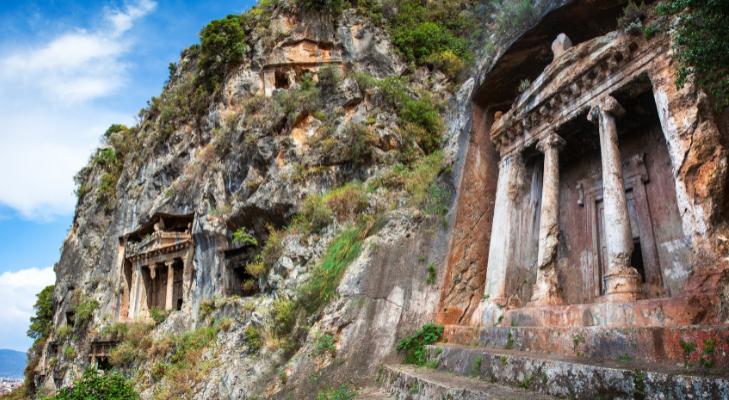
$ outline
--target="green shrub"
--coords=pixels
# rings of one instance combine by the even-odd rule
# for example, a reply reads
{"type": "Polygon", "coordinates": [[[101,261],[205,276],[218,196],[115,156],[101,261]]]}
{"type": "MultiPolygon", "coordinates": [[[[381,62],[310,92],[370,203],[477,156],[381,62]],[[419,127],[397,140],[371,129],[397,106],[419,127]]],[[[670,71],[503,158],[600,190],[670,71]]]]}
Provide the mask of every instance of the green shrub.
{"type": "Polygon", "coordinates": [[[170,313],[166,310],[155,307],[153,307],[150,311],[150,315],[155,325],[158,325],[165,321],[169,314],[170,313]]]}
{"type": "Polygon", "coordinates": [[[344,8],[347,4],[346,0],[296,0],[295,3],[303,10],[307,11],[311,11],[322,12],[334,15],[341,13],[344,8]]]}
{"type": "Polygon", "coordinates": [[[397,350],[405,353],[405,358],[404,362],[410,364],[425,365],[426,361],[426,353],[425,346],[435,343],[442,338],[444,329],[443,326],[428,323],[424,325],[411,336],[402,339],[397,345],[397,350]]]}
{"type": "Polygon", "coordinates": [[[341,385],[337,388],[333,389],[325,389],[321,391],[317,394],[316,400],[353,400],[357,395],[357,391],[350,387],[346,385],[341,385]]]}
{"type": "Polygon", "coordinates": [[[464,57],[468,56],[467,40],[457,37],[450,32],[443,26],[434,22],[426,21],[411,25],[407,25],[396,28],[393,33],[393,44],[398,47],[405,57],[407,61],[419,64],[424,64],[427,60],[434,55],[448,51],[459,57],[464,57]]]}
{"type": "Polygon", "coordinates": [[[27,331],[28,336],[37,342],[48,337],[53,326],[53,320],[54,311],[53,296],[54,286],[50,285],[41,290],[36,296],[36,301],[34,305],[35,315],[31,316],[30,321],[30,325],[27,331]]]}
{"type": "Polygon", "coordinates": [[[729,37],[729,26],[726,22],[726,18],[729,13],[729,0],[664,0],[658,6],[659,13],[665,15],[673,15],[680,14],[679,24],[676,29],[674,47],[676,51],[674,56],[679,64],[679,69],[676,83],[678,88],[682,88],[689,80],[689,77],[694,76],[698,85],[702,88],[716,100],[716,107],[721,108],[729,106],[729,47],[726,42],[729,37]]]}
{"type": "Polygon", "coordinates": [[[85,326],[92,318],[94,313],[100,304],[95,299],[84,299],[76,308],[75,312],[76,320],[79,326],[85,326]]]}
{"type": "Polygon", "coordinates": [[[75,359],[77,354],[75,349],[74,347],[70,345],[66,345],[63,349],[63,354],[65,359],[67,360],[71,360],[75,359]]]}
{"type": "Polygon", "coordinates": [[[229,15],[225,18],[210,22],[200,33],[200,68],[204,81],[210,92],[215,91],[229,69],[243,60],[246,51],[245,34],[242,25],[242,21],[240,15],[229,15]]]}
{"type": "Polygon", "coordinates": [[[263,339],[260,332],[257,328],[252,325],[248,325],[244,331],[246,342],[249,348],[253,352],[258,352],[262,348],[263,344],[263,339]]]}
{"type": "Polygon", "coordinates": [[[274,94],[273,98],[275,102],[286,117],[286,122],[290,127],[301,115],[308,114],[312,114],[318,111],[322,108],[322,103],[321,90],[310,73],[305,73],[301,78],[296,87],[288,90],[278,91],[274,94]]]}
{"type": "Polygon", "coordinates": [[[503,37],[507,37],[528,28],[538,17],[538,12],[531,0],[495,0],[491,3],[496,7],[495,13],[496,17],[495,24],[498,33],[503,37]]]}
{"type": "Polygon", "coordinates": [[[372,150],[375,145],[377,139],[375,135],[371,133],[370,129],[365,125],[358,123],[351,123],[344,128],[344,146],[343,150],[347,153],[349,160],[356,165],[364,165],[371,161],[372,157],[372,150]]]}
{"type": "Polygon", "coordinates": [[[96,399],[119,400],[135,400],[140,398],[138,394],[134,391],[132,384],[124,379],[119,373],[106,373],[101,376],[96,369],[88,368],[80,379],[74,382],[72,387],[68,388],[62,388],[55,396],[44,398],[47,400],[85,400],[96,399]]]}
{"type": "Polygon", "coordinates": [[[323,196],[316,194],[310,194],[305,199],[299,212],[295,218],[294,223],[306,232],[311,232],[318,233],[330,223],[331,223],[333,216],[331,210],[324,201],[323,196]]]}
{"type": "Polygon", "coordinates": [[[341,187],[333,190],[323,196],[323,201],[338,221],[345,221],[352,220],[365,211],[368,206],[368,200],[365,188],[360,182],[351,182],[341,187]]]}
{"type": "Polygon", "coordinates": [[[361,75],[358,81],[362,81],[364,85],[371,84],[375,85],[382,93],[385,104],[395,110],[399,118],[399,123],[403,129],[404,136],[412,142],[416,143],[425,154],[429,154],[439,149],[442,141],[441,135],[443,128],[443,124],[439,108],[427,93],[418,98],[412,96],[408,91],[407,83],[402,78],[388,78],[381,80],[369,80],[361,75]]]}
{"type": "Polygon", "coordinates": [[[271,318],[273,323],[272,328],[273,332],[279,337],[283,337],[290,333],[294,326],[296,318],[296,306],[295,302],[287,298],[279,298],[273,301],[271,312],[271,318]]]}
{"type": "Polygon", "coordinates": [[[646,15],[645,5],[644,2],[637,4],[631,0],[626,6],[623,11],[623,15],[618,19],[618,27],[624,30],[628,30],[635,26],[638,27],[642,25],[642,21],[645,19],[646,15]]]}
{"type": "Polygon", "coordinates": [[[249,234],[244,227],[242,227],[233,232],[233,242],[234,246],[240,246],[238,247],[246,246],[258,247],[258,242],[255,237],[249,234]]]}
{"type": "Polygon", "coordinates": [[[69,325],[65,324],[61,325],[56,331],[56,339],[60,342],[65,342],[69,337],[72,331],[72,329],[69,325]]]}
{"type": "Polygon", "coordinates": [[[94,158],[94,163],[103,167],[110,167],[114,165],[117,161],[116,153],[113,148],[106,148],[99,150],[96,154],[94,158]]]}
{"type": "Polygon", "coordinates": [[[436,283],[437,275],[436,269],[433,263],[429,263],[427,267],[427,272],[428,274],[426,279],[426,283],[430,285],[434,284],[436,283]]]}
{"type": "Polygon", "coordinates": [[[351,227],[338,234],[329,245],[320,263],[312,272],[310,279],[300,287],[297,300],[298,304],[311,314],[317,311],[323,305],[329,302],[334,295],[337,287],[348,265],[357,258],[361,250],[364,231],[364,227],[351,227]]]}
{"type": "Polygon", "coordinates": [[[246,271],[255,278],[265,277],[276,262],[280,258],[283,251],[283,240],[285,236],[285,233],[269,225],[268,228],[269,233],[264,246],[259,254],[249,263],[245,267],[246,271]]]}
{"type": "Polygon", "coordinates": [[[321,355],[325,353],[329,353],[333,356],[336,356],[336,347],[334,342],[334,338],[330,333],[326,333],[317,336],[315,340],[315,352],[317,355],[321,355]]]}

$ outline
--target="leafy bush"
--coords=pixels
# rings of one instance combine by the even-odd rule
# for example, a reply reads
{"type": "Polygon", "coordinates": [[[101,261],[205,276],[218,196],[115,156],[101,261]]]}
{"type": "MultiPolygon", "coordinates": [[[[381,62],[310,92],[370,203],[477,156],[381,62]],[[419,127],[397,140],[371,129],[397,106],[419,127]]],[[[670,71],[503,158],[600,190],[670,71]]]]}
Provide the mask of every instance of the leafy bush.
{"type": "Polygon", "coordinates": [[[442,212],[446,206],[440,200],[448,197],[441,197],[442,193],[437,193],[437,191],[431,191],[435,181],[442,168],[443,162],[443,154],[439,151],[418,160],[410,167],[400,164],[396,165],[372,182],[373,188],[382,187],[393,189],[404,189],[409,195],[408,203],[412,206],[419,207],[427,206],[426,211],[440,210],[442,212]],[[431,201],[438,201],[432,204],[431,201]]]}
{"type": "Polygon", "coordinates": [[[361,250],[364,231],[364,227],[351,227],[341,232],[332,240],[325,253],[320,264],[316,266],[309,280],[300,287],[297,300],[298,304],[311,314],[317,311],[323,305],[327,303],[334,295],[337,287],[348,265],[357,258],[361,250]]]}
{"type": "Polygon", "coordinates": [[[329,353],[333,356],[336,356],[336,347],[334,341],[334,337],[328,333],[323,333],[325,334],[318,335],[315,340],[315,352],[317,355],[321,355],[325,353],[329,353]]]}
{"type": "Polygon", "coordinates": [[[404,362],[410,364],[425,365],[426,361],[426,355],[425,346],[435,343],[442,338],[444,329],[443,326],[428,323],[424,325],[411,336],[402,339],[397,345],[397,350],[405,353],[405,358],[404,362]]]}
{"type": "Polygon", "coordinates": [[[640,26],[643,20],[646,17],[645,4],[642,2],[638,4],[631,0],[626,6],[623,11],[623,15],[618,19],[618,27],[625,30],[629,30],[633,26],[640,26]]]}
{"type": "Polygon", "coordinates": [[[263,340],[259,330],[252,325],[248,325],[244,331],[245,339],[246,337],[246,342],[250,350],[254,352],[258,352],[262,348],[263,344],[263,340]]]}
{"type": "Polygon", "coordinates": [[[311,194],[306,197],[301,208],[294,221],[295,225],[300,227],[306,232],[313,232],[318,233],[332,221],[332,212],[325,202],[323,196],[316,194],[311,194]]]}
{"type": "Polygon", "coordinates": [[[323,12],[328,13],[334,15],[341,13],[344,8],[348,3],[344,0],[296,0],[296,4],[303,10],[308,11],[312,11],[323,12]]]}
{"type": "Polygon", "coordinates": [[[286,121],[290,127],[298,119],[300,115],[311,114],[320,110],[322,105],[321,90],[319,86],[313,79],[311,73],[305,73],[300,80],[295,88],[275,92],[273,98],[283,113],[286,117],[286,121]]]}
{"type": "Polygon", "coordinates": [[[153,307],[150,311],[150,315],[155,325],[158,325],[165,321],[169,314],[170,313],[166,310],[155,307],[153,307]]]}
{"type": "Polygon", "coordinates": [[[99,374],[97,370],[93,368],[89,368],[84,373],[80,380],[75,381],[71,388],[62,388],[55,396],[44,398],[47,400],[84,400],[95,399],[118,400],[135,400],[140,398],[138,394],[134,391],[133,386],[118,373],[111,373],[99,374]]]}
{"type": "Polygon", "coordinates": [[[113,333],[117,335],[116,339],[122,341],[110,351],[110,363],[114,366],[118,367],[127,366],[144,357],[144,353],[152,344],[149,333],[153,327],[153,324],[138,322],[126,323],[124,328],[119,327],[109,328],[108,333],[113,333]]]}
{"type": "Polygon", "coordinates": [[[258,242],[255,237],[249,234],[248,233],[245,228],[242,227],[233,232],[233,242],[234,246],[240,246],[238,247],[246,246],[258,247],[258,242]]]}
{"type": "Polygon", "coordinates": [[[245,35],[242,25],[242,21],[240,15],[229,15],[222,19],[211,21],[200,33],[200,66],[204,81],[208,87],[209,92],[213,92],[217,87],[231,67],[242,62],[246,50],[245,35]]]}
{"type": "Polygon", "coordinates": [[[281,337],[286,335],[292,331],[296,317],[296,306],[295,302],[287,298],[279,298],[273,301],[271,312],[271,316],[273,323],[272,329],[275,334],[281,337]]]}
{"type": "Polygon", "coordinates": [[[269,233],[264,246],[259,254],[255,257],[253,261],[247,264],[245,268],[249,274],[256,278],[264,277],[273,266],[280,257],[283,250],[283,246],[282,242],[284,238],[284,232],[276,229],[272,226],[268,226],[269,233]]]}
{"type": "Polygon", "coordinates": [[[367,209],[368,203],[368,198],[364,186],[358,182],[351,182],[341,187],[335,189],[323,196],[323,201],[339,222],[343,221],[352,220],[367,209]]]}
{"type": "Polygon", "coordinates": [[[79,326],[83,326],[89,322],[93,316],[93,314],[96,310],[100,304],[96,300],[92,299],[86,299],[77,306],[76,311],[76,320],[79,326]]]}
{"type": "Polygon", "coordinates": [[[396,28],[393,33],[393,44],[398,47],[405,57],[407,61],[419,64],[423,64],[430,59],[433,55],[442,53],[447,51],[460,58],[468,56],[468,52],[467,43],[465,39],[457,37],[447,30],[445,27],[434,22],[427,21],[418,23],[414,25],[407,25],[396,28]]]}
{"type": "MultiPolygon", "coordinates": [[[[418,0],[405,0],[380,4],[376,2],[367,2],[365,13],[375,21],[385,19],[394,44],[408,61],[421,65],[429,65],[442,70],[452,78],[456,78],[458,74],[473,58],[466,39],[477,31],[477,18],[472,14],[465,13],[464,9],[472,5],[469,1],[453,1],[429,2],[418,0]]],[[[359,9],[365,8],[361,4],[359,9]]]]}
{"type": "Polygon", "coordinates": [[[496,16],[495,25],[498,32],[503,38],[528,28],[533,21],[539,16],[537,10],[534,6],[532,0],[494,0],[491,4],[495,6],[496,16]]]}
{"type": "Polygon", "coordinates": [[[316,400],[353,400],[357,395],[357,391],[353,389],[346,385],[341,385],[335,389],[325,389],[317,394],[316,400]]]}
{"type": "Polygon", "coordinates": [[[114,165],[117,161],[116,153],[113,148],[105,148],[98,151],[94,158],[94,163],[95,163],[103,167],[110,167],[114,165]]]}
{"type": "Polygon", "coordinates": [[[70,345],[66,345],[63,349],[62,353],[63,353],[64,358],[67,360],[71,360],[75,359],[77,354],[75,349],[74,347],[70,345]]]}
{"type": "Polygon", "coordinates": [[[370,131],[368,127],[362,124],[350,124],[346,126],[344,131],[345,141],[343,150],[348,153],[348,157],[353,164],[358,165],[363,165],[369,162],[372,157],[372,149],[376,142],[376,138],[370,131]]]}
{"type": "Polygon", "coordinates": [[[52,328],[54,311],[53,296],[54,286],[50,285],[41,290],[36,297],[36,301],[34,305],[35,315],[31,316],[30,321],[30,325],[27,332],[28,336],[38,341],[48,337],[52,328]]]}
{"type": "Polygon", "coordinates": [[[675,57],[680,65],[676,85],[681,89],[688,81],[690,76],[695,76],[696,82],[701,87],[716,100],[718,109],[729,106],[729,47],[726,42],[729,35],[729,26],[726,22],[726,18],[729,13],[729,0],[665,0],[658,5],[658,12],[664,15],[681,14],[675,37],[675,57]]]}
{"type": "Polygon", "coordinates": [[[416,143],[425,154],[429,154],[440,148],[442,140],[441,135],[443,128],[443,124],[439,108],[428,94],[424,94],[419,98],[412,96],[408,91],[408,86],[402,78],[388,78],[381,80],[369,79],[361,75],[357,80],[363,85],[373,85],[381,91],[385,104],[395,110],[399,118],[399,123],[403,128],[404,136],[412,142],[416,143]]]}

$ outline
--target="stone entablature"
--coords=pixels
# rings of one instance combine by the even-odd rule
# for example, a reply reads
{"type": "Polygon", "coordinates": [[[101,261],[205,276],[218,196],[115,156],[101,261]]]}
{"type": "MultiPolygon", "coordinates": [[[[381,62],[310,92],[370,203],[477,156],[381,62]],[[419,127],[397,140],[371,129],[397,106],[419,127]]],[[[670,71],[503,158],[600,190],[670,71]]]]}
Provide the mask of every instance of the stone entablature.
{"type": "Polygon", "coordinates": [[[143,262],[152,260],[156,258],[164,258],[167,254],[178,252],[186,249],[192,245],[192,235],[188,232],[183,233],[175,232],[167,232],[160,231],[152,233],[148,239],[138,243],[126,243],[126,249],[127,259],[132,262],[143,262]]]}
{"type": "Polygon", "coordinates": [[[668,47],[666,43],[654,41],[651,46],[640,46],[636,37],[615,32],[608,34],[565,50],[559,55],[515,102],[511,109],[502,115],[497,116],[491,128],[490,136],[499,153],[503,156],[535,144],[551,130],[557,129],[562,125],[590,109],[595,100],[625,85],[667,55],[668,47]]]}

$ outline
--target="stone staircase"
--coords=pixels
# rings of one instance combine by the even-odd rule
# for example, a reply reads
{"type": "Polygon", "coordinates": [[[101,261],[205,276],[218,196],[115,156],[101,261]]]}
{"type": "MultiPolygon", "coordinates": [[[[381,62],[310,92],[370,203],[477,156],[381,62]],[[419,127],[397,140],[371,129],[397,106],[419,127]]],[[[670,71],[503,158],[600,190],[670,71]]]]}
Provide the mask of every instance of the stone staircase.
{"type": "Polygon", "coordinates": [[[729,399],[729,370],[726,366],[729,331],[726,327],[640,328],[574,327],[570,328],[516,327],[498,327],[482,328],[447,326],[445,338],[448,342],[428,347],[429,364],[437,368],[417,368],[406,366],[385,366],[379,378],[383,388],[394,399],[529,399],[552,398],[591,399],[729,399]],[[679,343],[686,341],[696,344],[692,352],[685,351],[679,343]],[[700,359],[711,360],[714,366],[700,365],[700,359]]]}

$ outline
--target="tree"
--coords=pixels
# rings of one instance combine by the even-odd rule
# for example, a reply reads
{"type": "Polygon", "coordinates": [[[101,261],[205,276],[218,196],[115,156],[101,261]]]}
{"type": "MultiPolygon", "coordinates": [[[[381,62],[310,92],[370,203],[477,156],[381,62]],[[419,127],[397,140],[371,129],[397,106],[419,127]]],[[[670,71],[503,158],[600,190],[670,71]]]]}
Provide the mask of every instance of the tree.
{"type": "Polygon", "coordinates": [[[93,399],[116,400],[135,400],[139,399],[139,395],[135,391],[131,384],[118,373],[108,373],[101,375],[95,368],[89,368],[84,373],[81,379],[74,382],[73,387],[61,389],[55,396],[46,398],[44,400],[89,400],[93,399]]]}
{"type": "Polygon", "coordinates": [[[32,338],[38,340],[47,337],[50,333],[52,325],[52,320],[54,313],[53,295],[54,289],[54,285],[50,285],[41,290],[37,295],[37,299],[34,307],[36,314],[30,318],[30,326],[27,332],[27,335],[32,338]]]}

